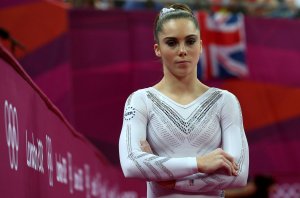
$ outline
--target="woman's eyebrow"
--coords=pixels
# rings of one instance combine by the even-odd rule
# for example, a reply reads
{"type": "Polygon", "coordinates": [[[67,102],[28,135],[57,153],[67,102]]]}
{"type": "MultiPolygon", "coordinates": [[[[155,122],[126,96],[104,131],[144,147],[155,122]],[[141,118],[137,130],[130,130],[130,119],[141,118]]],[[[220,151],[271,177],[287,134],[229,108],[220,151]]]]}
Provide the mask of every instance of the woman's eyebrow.
{"type": "Polygon", "coordinates": [[[166,40],[177,39],[176,37],[167,37],[163,38],[163,40],[166,40]]]}
{"type": "MultiPolygon", "coordinates": [[[[177,39],[177,37],[168,36],[168,37],[163,38],[163,40],[177,39]]],[[[197,35],[195,34],[189,34],[191,35],[188,35],[184,38],[197,37],[197,35]]]]}
{"type": "Polygon", "coordinates": [[[189,35],[188,35],[184,38],[197,37],[197,35],[195,34],[191,34],[189,35]]]}

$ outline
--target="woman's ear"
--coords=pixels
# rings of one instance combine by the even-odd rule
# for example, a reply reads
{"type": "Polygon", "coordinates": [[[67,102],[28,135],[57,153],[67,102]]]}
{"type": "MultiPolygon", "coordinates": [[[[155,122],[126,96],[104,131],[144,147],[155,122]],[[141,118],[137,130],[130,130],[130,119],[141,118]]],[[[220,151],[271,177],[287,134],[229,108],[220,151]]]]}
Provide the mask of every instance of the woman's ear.
{"type": "Polygon", "coordinates": [[[159,49],[159,44],[155,43],[157,44],[154,44],[154,50],[157,57],[161,57],[160,48],[159,49]]]}
{"type": "Polygon", "coordinates": [[[202,47],[203,49],[202,44],[202,40],[200,40],[200,54],[202,54],[202,47]]]}

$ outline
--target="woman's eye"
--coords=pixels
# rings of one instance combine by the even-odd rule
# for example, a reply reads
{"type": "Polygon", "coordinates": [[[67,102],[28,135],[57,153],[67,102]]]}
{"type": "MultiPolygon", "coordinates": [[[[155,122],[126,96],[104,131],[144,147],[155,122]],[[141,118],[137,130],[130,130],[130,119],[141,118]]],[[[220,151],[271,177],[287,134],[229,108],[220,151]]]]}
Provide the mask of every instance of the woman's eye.
{"type": "Polygon", "coordinates": [[[193,45],[196,41],[195,39],[190,39],[185,42],[189,45],[193,45]]]}
{"type": "Polygon", "coordinates": [[[175,46],[176,44],[176,42],[171,40],[169,41],[167,41],[166,44],[171,47],[175,46]]]}

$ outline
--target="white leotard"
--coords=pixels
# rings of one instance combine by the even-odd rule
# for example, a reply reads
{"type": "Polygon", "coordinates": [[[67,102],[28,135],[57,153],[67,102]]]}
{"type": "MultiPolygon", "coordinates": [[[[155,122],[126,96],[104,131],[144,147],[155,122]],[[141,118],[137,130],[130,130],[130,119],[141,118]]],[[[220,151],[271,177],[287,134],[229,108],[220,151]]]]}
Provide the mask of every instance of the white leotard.
{"type": "Polygon", "coordinates": [[[223,189],[227,188],[244,186],[247,182],[249,161],[249,154],[247,141],[244,131],[240,106],[238,101],[234,95],[227,91],[216,88],[210,88],[203,94],[189,104],[185,105],[179,104],[152,87],[141,89],[128,96],[125,106],[123,124],[119,142],[119,150],[121,166],[124,174],[127,177],[142,178],[147,180],[147,197],[204,197],[223,197],[223,189]],[[217,148],[222,148],[234,158],[239,167],[238,176],[228,176],[224,174],[206,174],[198,172],[197,167],[196,156],[202,155],[211,152],[217,148]],[[162,181],[165,180],[176,180],[175,189],[167,189],[160,186],[154,181],[162,181]],[[142,140],[147,140],[153,150],[153,154],[142,152],[140,142],[142,140]]]}

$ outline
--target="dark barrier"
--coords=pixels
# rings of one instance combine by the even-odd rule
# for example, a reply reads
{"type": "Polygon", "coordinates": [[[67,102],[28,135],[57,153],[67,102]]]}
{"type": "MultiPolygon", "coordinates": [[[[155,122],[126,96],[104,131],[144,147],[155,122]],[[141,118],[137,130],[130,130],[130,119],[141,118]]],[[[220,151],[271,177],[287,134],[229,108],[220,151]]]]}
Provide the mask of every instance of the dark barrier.
{"type": "Polygon", "coordinates": [[[99,151],[92,146],[85,138],[72,127],[60,112],[35,84],[18,63],[3,47],[0,47],[0,154],[0,187],[1,197],[28,197],[32,198],[37,197],[126,197],[140,197],[145,191],[144,187],[139,187],[140,182],[131,180],[125,183],[119,170],[112,167],[99,151]],[[135,186],[135,191],[130,190],[129,186],[135,186]]]}

